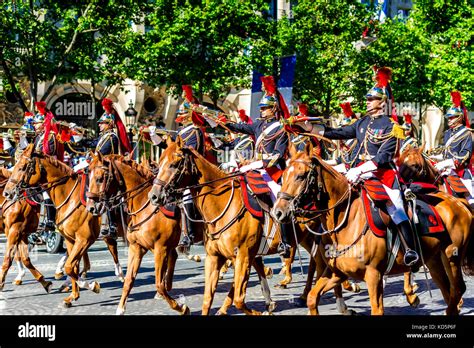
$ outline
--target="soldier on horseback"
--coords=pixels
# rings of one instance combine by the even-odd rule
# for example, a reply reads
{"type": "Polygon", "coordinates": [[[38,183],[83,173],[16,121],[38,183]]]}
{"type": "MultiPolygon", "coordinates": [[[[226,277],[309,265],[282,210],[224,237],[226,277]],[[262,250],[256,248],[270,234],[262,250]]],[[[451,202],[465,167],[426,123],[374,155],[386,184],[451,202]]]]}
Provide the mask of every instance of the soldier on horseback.
{"type": "MultiPolygon", "coordinates": [[[[237,169],[239,165],[241,160],[250,160],[254,157],[255,138],[251,135],[245,134],[241,134],[231,141],[229,142],[224,142],[218,149],[223,149],[232,150],[232,158],[228,161],[220,165],[220,168],[224,170],[233,169],[231,170],[237,169]]],[[[239,111],[239,123],[252,125],[254,121],[247,115],[243,109],[239,111]]]]}
{"type": "Polygon", "coordinates": [[[388,107],[391,94],[389,83],[391,76],[391,69],[385,68],[378,68],[376,77],[377,83],[366,95],[368,117],[364,117],[350,125],[338,128],[332,128],[306,122],[296,122],[295,124],[312,133],[331,139],[349,139],[356,138],[358,142],[356,149],[356,160],[355,167],[349,169],[346,175],[347,180],[353,185],[358,184],[361,180],[374,177],[382,183],[390,199],[386,205],[387,211],[400,232],[402,243],[405,249],[404,262],[407,266],[413,266],[420,258],[415,250],[415,246],[413,230],[404,206],[400,184],[397,177],[397,172],[394,161],[397,150],[396,124],[389,117],[388,107]]]}
{"type": "Polygon", "coordinates": [[[442,176],[457,176],[463,183],[469,193],[465,195],[470,205],[474,207],[474,191],[472,182],[473,178],[471,170],[471,159],[473,148],[473,144],[470,126],[467,114],[467,110],[463,103],[459,92],[451,92],[452,100],[454,105],[450,108],[445,116],[447,120],[449,129],[444,133],[444,141],[443,152],[441,156],[434,156],[431,158],[440,161],[435,164],[435,168],[440,172],[442,176]]]}
{"type": "MultiPolygon", "coordinates": [[[[242,173],[252,170],[258,170],[267,183],[272,192],[272,201],[276,201],[276,197],[281,188],[279,183],[282,173],[286,166],[287,149],[289,140],[280,121],[286,107],[278,94],[275,83],[272,76],[261,77],[265,90],[265,94],[262,98],[259,105],[260,109],[260,117],[252,124],[239,123],[239,124],[227,122],[225,126],[232,131],[252,135],[256,138],[254,162],[239,168],[242,173]]],[[[292,224],[281,224],[281,241],[278,247],[278,253],[284,257],[289,257],[290,247],[288,237],[291,232],[292,224]]]]}
{"type": "MultiPolygon", "coordinates": [[[[114,154],[128,154],[132,152],[132,148],[126,132],[125,127],[118,113],[113,106],[113,101],[105,97],[101,102],[104,112],[98,121],[99,129],[100,134],[98,138],[91,140],[82,140],[82,142],[86,147],[95,149],[95,154],[99,153],[104,156],[114,154]],[[114,130],[116,126],[117,131],[114,130]]],[[[113,238],[117,238],[117,218],[115,210],[107,210],[101,217],[101,226],[99,238],[103,238],[108,237],[113,238]]]]}
{"type": "Polygon", "coordinates": [[[409,147],[417,148],[418,146],[418,142],[414,134],[414,130],[412,122],[412,117],[409,113],[405,113],[407,114],[404,114],[404,122],[402,126],[401,126],[404,130],[405,140],[404,138],[401,142],[399,154],[403,153],[403,151],[409,147]]]}

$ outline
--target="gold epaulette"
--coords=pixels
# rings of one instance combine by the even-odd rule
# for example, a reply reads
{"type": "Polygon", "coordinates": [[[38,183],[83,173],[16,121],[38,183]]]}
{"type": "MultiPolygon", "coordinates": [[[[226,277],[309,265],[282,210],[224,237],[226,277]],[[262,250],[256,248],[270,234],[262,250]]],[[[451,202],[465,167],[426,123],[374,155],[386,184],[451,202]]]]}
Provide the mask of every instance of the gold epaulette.
{"type": "Polygon", "coordinates": [[[402,140],[406,139],[405,131],[406,130],[399,125],[400,124],[395,123],[392,119],[393,127],[391,134],[395,137],[402,140]]]}

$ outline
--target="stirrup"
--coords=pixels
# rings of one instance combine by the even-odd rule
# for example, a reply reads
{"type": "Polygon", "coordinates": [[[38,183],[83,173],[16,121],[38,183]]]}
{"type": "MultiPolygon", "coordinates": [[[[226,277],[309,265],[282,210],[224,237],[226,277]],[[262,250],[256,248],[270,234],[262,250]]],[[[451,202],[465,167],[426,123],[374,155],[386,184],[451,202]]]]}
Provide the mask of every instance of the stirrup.
{"type": "Polygon", "coordinates": [[[290,250],[291,246],[285,243],[281,242],[280,242],[277,249],[278,254],[284,258],[289,258],[290,256],[290,250]]]}
{"type": "Polygon", "coordinates": [[[409,249],[405,252],[404,257],[404,264],[409,267],[413,266],[419,259],[418,253],[415,250],[409,249]]]}

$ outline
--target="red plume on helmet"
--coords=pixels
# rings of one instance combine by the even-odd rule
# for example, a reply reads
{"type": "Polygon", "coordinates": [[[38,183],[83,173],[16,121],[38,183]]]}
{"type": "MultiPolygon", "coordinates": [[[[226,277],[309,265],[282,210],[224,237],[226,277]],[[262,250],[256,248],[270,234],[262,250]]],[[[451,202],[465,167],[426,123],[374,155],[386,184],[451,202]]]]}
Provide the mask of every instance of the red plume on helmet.
{"type": "Polygon", "coordinates": [[[268,95],[275,96],[277,99],[279,108],[279,112],[277,114],[277,118],[281,118],[281,113],[286,120],[290,117],[290,114],[285,101],[283,97],[279,91],[278,92],[277,87],[273,76],[269,75],[271,76],[264,76],[260,77],[266,95],[268,95]]]}
{"type": "Polygon", "coordinates": [[[344,102],[346,103],[341,103],[340,106],[342,109],[344,114],[347,118],[351,118],[355,117],[355,114],[352,109],[351,106],[350,102],[344,102]]]}
{"type": "Polygon", "coordinates": [[[412,115],[408,113],[404,114],[405,121],[403,121],[407,124],[412,124],[412,115]]]}
{"type": "Polygon", "coordinates": [[[378,70],[376,70],[375,80],[377,81],[377,86],[383,88],[387,88],[392,78],[392,69],[388,67],[383,67],[379,68],[373,67],[378,70]]]}
{"type": "Polygon", "coordinates": [[[273,76],[263,76],[260,78],[262,82],[262,85],[267,95],[275,95],[277,89],[276,86],[273,76]]]}
{"type": "MultiPolygon", "coordinates": [[[[192,87],[191,85],[182,85],[182,88],[185,94],[185,98],[188,103],[192,103],[199,104],[198,100],[197,98],[193,96],[193,92],[192,87]]],[[[192,111],[191,115],[191,119],[193,123],[197,126],[201,127],[205,126],[206,122],[203,116],[199,113],[195,111],[192,111]]]]}
{"type": "Polygon", "coordinates": [[[182,85],[182,88],[185,94],[185,99],[189,102],[193,102],[193,95],[192,86],[190,85],[182,85]]]}
{"type": "Polygon", "coordinates": [[[462,99],[461,93],[458,91],[452,91],[451,93],[450,91],[452,101],[455,107],[460,108],[464,111],[463,112],[465,124],[468,128],[470,128],[470,124],[467,110],[462,99]]]}
{"type": "Polygon", "coordinates": [[[104,98],[101,103],[102,106],[104,110],[107,114],[113,114],[114,109],[113,105],[113,101],[111,99],[105,98],[104,98]]]}
{"type": "Polygon", "coordinates": [[[45,115],[46,115],[46,102],[42,101],[38,101],[40,102],[35,102],[35,106],[40,114],[45,115]]]}
{"type": "Polygon", "coordinates": [[[104,110],[107,114],[112,114],[114,117],[114,123],[117,129],[120,147],[123,154],[132,152],[132,147],[130,141],[128,137],[126,128],[118,113],[115,109],[113,105],[113,101],[108,98],[104,98],[101,103],[104,110]]]}
{"type": "Polygon", "coordinates": [[[308,116],[308,106],[305,104],[301,103],[299,104],[298,105],[298,109],[300,116],[308,116]]]}
{"type": "Polygon", "coordinates": [[[253,123],[251,118],[247,115],[244,109],[240,109],[239,112],[239,117],[241,121],[247,124],[251,124],[253,123]]]}

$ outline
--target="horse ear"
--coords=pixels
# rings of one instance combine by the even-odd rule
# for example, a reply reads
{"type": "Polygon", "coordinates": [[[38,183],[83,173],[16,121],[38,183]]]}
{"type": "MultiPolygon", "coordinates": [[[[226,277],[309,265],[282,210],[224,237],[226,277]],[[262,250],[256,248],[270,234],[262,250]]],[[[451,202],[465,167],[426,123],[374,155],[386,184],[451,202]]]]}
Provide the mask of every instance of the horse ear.
{"type": "Polygon", "coordinates": [[[97,157],[100,162],[103,162],[103,156],[99,150],[97,153],[97,157]]]}
{"type": "Polygon", "coordinates": [[[289,152],[290,158],[292,158],[296,156],[297,152],[298,152],[296,147],[295,144],[291,141],[290,140],[289,148],[289,152]]]}
{"type": "Polygon", "coordinates": [[[312,141],[308,141],[305,146],[305,147],[304,151],[306,155],[310,157],[312,156],[313,146],[311,142],[312,141]]]}
{"type": "Polygon", "coordinates": [[[170,146],[173,142],[172,138],[168,135],[166,137],[166,142],[167,146],[170,146]]]}

